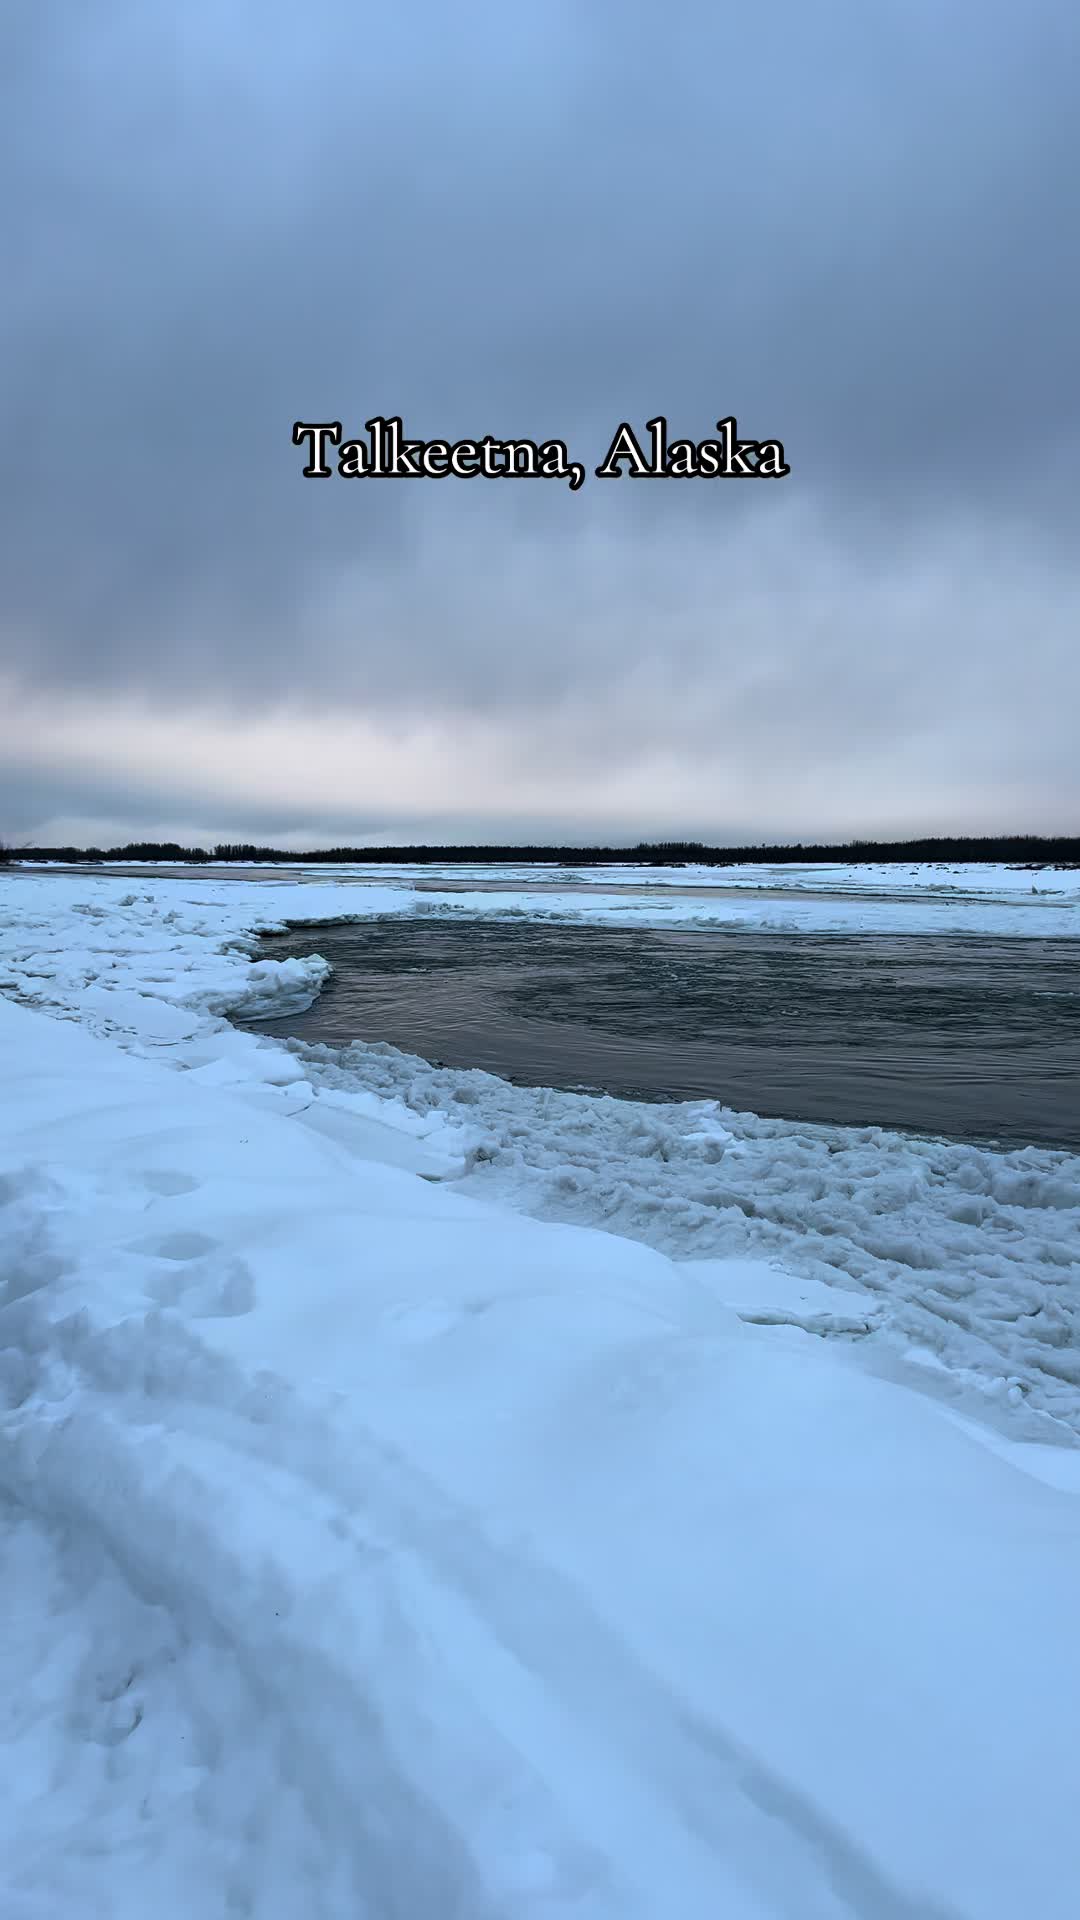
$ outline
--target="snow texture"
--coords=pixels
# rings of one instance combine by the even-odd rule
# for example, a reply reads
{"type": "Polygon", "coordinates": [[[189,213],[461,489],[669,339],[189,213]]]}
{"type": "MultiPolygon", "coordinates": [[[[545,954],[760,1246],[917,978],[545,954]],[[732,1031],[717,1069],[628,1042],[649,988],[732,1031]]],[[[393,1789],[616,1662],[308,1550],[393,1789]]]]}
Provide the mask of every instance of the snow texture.
{"type": "MultiPolygon", "coordinates": [[[[324,977],[319,962],[252,962],[255,926],[430,906],[404,884],[146,880],[16,873],[0,883],[0,1357],[0,1911],[6,1920],[227,1916],[304,1920],[780,1920],[1072,1920],[1080,1671],[1073,1644],[1080,1565],[1080,1379],[1075,1364],[1080,1195],[1077,1160],[758,1120],[703,1104],[654,1109],[438,1071],[385,1048],[291,1049],[228,1026],[227,1011],[306,1004],[324,977]]],[[[1069,914],[1065,902],[982,910],[1069,914]]]]}

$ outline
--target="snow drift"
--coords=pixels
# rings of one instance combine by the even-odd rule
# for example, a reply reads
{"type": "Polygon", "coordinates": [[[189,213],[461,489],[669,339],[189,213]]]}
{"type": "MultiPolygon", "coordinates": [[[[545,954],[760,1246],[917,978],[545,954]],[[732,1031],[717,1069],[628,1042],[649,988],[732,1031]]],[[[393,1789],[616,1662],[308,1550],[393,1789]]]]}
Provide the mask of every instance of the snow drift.
{"type": "MultiPolygon", "coordinates": [[[[948,1157],[905,1200],[885,1142],[878,1199],[861,1218],[858,1162],[831,1179],[825,1145],[687,1116],[684,1155],[714,1172],[739,1145],[775,1237],[688,1251],[671,1219],[649,1239],[650,1188],[633,1156],[610,1223],[639,1235],[521,1217],[515,1191],[541,1212],[554,1163],[595,1172],[636,1117],[505,1110],[495,1156],[479,1151],[499,1108],[411,1082],[398,1057],[379,1084],[229,1029],[219,1011],[250,977],[242,924],[258,888],[219,904],[158,888],[127,902],[113,881],[60,898],[43,890],[0,934],[7,985],[50,1012],[0,999],[0,1697],[0,1909],[7,1920],[248,1914],[260,1920],[555,1920],[852,1920],[1004,1920],[1020,1909],[1063,1920],[1074,1912],[1080,1457],[1063,1401],[987,1396],[985,1380],[1027,1360],[1014,1278],[1040,1284],[1037,1217],[1048,1175],[986,1164],[978,1191],[948,1157]],[[868,1355],[878,1317],[910,1311],[908,1254],[922,1243],[959,1286],[935,1369],[957,1383],[949,1400],[911,1389],[897,1339],[868,1355]],[[841,1216],[852,1257],[837,1266],[799,1258],[841,1216]],[[909,1209],[891,1244],[867,1245],[895,1202],[909,1209]],[[783,1220],[779,1153],[792,1179],[783,1220]]],[[[1074,1256],[1073,1194],[1065,1168],[1042,1238],[1074,1256]]],[[[1071,1304],[1055,1253],[1042,1276],[1063,1318],[1046,1351],[1071,1356],[1071,1304]]]]}

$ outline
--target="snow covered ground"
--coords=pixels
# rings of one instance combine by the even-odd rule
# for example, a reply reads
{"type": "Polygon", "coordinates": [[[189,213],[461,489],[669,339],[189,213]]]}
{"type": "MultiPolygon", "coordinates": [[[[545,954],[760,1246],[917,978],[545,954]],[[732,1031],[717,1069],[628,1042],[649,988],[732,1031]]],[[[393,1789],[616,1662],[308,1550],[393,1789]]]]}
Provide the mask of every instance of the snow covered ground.
{"type": "MultiPolygon", "coordinates": [[[[374,911],[453,911],[462,903],[395,882],[125,879],[17,872],[0,877],[0,1816],[0,1913],[8,1920],[247,1915],[263,1920],[609,1920],[852,1920],[1072,1920],[1080,1690],[1074,1623],[1080,1579],[1080,1161],[758,1120],[703,1104],[658,1109],[528,1089],[430,1067],[385,1048],[290,1048],[228,1025],[227,1012],[304,1005],[322,982],[319,962],[252,962],[254,927],[374,911]]],[[[938,913],[1076,917],[1076,875],[1042,876],[1062,894],[941,903],[925,889],[883,904],[910,926],[938,913]]],[[[874,903],[753,900],[747,910],[871,911],[874,903]]],[[[581,898],[521,893],[511,910],[583,912],[581,898]]],[[[508,896],[477,893],[469,911],[506,911],[508,896]]],[[[598,886],[589,913],[627,911],[598,886]]]]}
{"type": "MultiPolygon", "coordinates": [[[[354,862],[328,865],[297,860],[291,863],[266,862],[254,868],[224,863],[201,870],[211,877],[222,871],[372,881],[476,882],[519,883],[523,888],[560,881],[603,888],[615,886],[781,888],[786,891],[841,892],[847,894],[885,893],[906,896],[1014,897],[1035,893],[1076,900],[1080,897],[1080,873],[1071,868],[970,862],[829,864],[824,862],[771,864],[742,863],[734,866],[689,864],[665,867],[624,863],[576,868],[557,864],[467,863],[354,862]]],[[[159,862],[103,862],[98,870],[108,875],[110,869],[158,871],[159,862]]],[[[33,871],[45,863],[29,862],[22,870],[33,871]]]]}
{"type": "MultiPolygon", "coordinates": [[[[555,867],[307,866],[284,868],[268,865],[227,875],[188,869],[173,885],[185,899],[222,912],[228,924],[272,926],[286,919],[326,919],[377,910],[545,915],[582,923],[600,918],[613,925],[762,927],[844,932],[957,932],[1068,938],[1080,936],[1080,872],[986,865],[898,867],[765,866],[660,868],[620,867],[575,870],[555,867]],[[255,885],[259,890],[253,917],[249,899],[255,885]]],[[[88,886],[114,888],[118,880],[104,867],[75,878],[82,899],[88,886]]],[[[120,892],[153,884],[156,870],[127,867],[120,892]]],[[[25,866],[17,874],[29,881],[43,870],[25,866]]],[[[67,874],[49,874],[51,885],[64,884],[67,874]]]]}

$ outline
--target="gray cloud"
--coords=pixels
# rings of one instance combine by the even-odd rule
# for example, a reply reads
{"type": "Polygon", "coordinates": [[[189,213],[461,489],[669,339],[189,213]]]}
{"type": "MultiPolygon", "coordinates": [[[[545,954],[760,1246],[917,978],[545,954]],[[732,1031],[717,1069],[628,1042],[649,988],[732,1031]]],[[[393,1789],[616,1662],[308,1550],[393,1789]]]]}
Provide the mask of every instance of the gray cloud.
{"type": "MultiPolygon", "coordinates": [[[[1074,371],[1080,164],[1076,87],[1080,18],[1066,0],[800,5],[495,4],[369,10],[348,4],[38,7],[25,0],[5,17],[1,88],[7,188],[1,463],[0,665],[25,687],[208,701],[241,718],[274,705],[445,724],[478,712],[559,773],[671,749],[707,760],[732,728],[757,766],[794,752],[824,788],[845,760],[870,784],[873,755],[898,792],[932,714],[944,761],[981,788],[989,737],[1019,813],[1044,815],[1050,766],[1063,768],[1058,804],[1080,800],[1064,734],[1078,673],[1062,637],[1079,610],[1072,526],[1080,394],[1074,371]],[[561,436],[592,466],[622,417],[641,423],[656,410],[695,438],[732,410],[746,431],[783,437],[794,472],[773,488],[588,482],[579,495],[542,483],[315,484],[301,480],[292,419],[400,412],[414,433],[561,436]],[[1027,751],[1009,689],[1022,651],[1044,734],[1042,756],[1027,751]]],[[[816,817],[859,804],[842,780],[816,817]]]]}

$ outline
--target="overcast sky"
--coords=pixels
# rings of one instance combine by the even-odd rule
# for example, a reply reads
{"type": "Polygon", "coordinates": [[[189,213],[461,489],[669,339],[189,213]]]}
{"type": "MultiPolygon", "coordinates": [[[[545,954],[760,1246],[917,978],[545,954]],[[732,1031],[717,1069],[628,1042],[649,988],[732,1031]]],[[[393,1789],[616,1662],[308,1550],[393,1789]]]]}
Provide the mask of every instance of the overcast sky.
{"type": "Polygon", "coordinates": [[[14,0],[0,26],[4,292],[0,310],[0,834],[9,840],[252,837],[281,841],[694,835],[717,839],[964,830],[1076,830],[1080,816],[1080,595],[1076,459],[1080,437],[1080,11],[1072,0],[683,0],[413,1],[410,5],[14,0]],[[414,436],[562,437],[591,474],[578,493],[555,481],[305,481],[293,420],[336,418],[355,434],[376,414],[400,414],[414,436]],[[591,476],[618,425],[659,413],[694,440],[734,413],[744,435],[782,439],[792,472],[779,482],[601,481],[591,476]]]}

